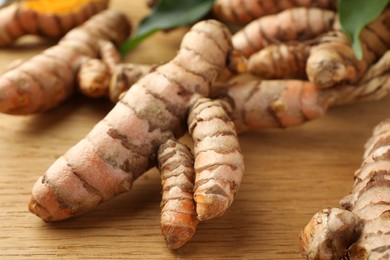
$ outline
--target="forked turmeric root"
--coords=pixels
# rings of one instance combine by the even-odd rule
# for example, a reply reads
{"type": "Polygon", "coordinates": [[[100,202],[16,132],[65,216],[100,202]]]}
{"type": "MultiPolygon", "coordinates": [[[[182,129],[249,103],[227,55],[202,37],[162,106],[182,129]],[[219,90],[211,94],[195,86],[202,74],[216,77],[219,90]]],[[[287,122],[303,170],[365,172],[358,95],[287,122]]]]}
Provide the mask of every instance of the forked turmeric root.
{"type": "Polygon", "coordinates": [[[29,60],[22,63],[7,71],[0,76],[0,112],[14,114],[28,114],[40,112],[48,110],[56,106],[68,97],[74,92],[76,76],[81,64],[90,58],[94,58],[99,56],[100,48],[102,42],[109,41],[118,45],[127,38],[130,32],[130,24],[125,16],[113,10],[107,10],[93,17],[81,26],[70,31],[63,38],[57,45],[46,50],[29,60]]]}
{"type": "Polygon", "coordinates": [[[185,121],[188,110],[199,96],[208,96],[211,84],[226,67],[228,55],[232,49],[231,36],[226,27],[217,21],[208,20],[196,24],[183,38],[180,50],[175,58],[170,62],[161,66],[138,81],[116,105],[110,113],[92,129],[87,136],[57,160],[35,184],[33,188],[31,201],[29,205],[29,210],[46,221],[57,221],[87,212],[101,203],[121,193],[129,191],[134,181],[149,168],[155,165],[155,158],[158,148],[169,139],[181,136],[185,131],[185,121]]]}
{"type": "Polygon", "coordinates": [[[366,144],[362,166],[355,174],[355,178],[354,187],[351,194],[342,199],[339,204],[346,210],[336,209],[326,209],[316,214],[302,232],[300,238],[300,245],[303,255],[308,259],[340,259],[347,254],[349,259],[388,259],[390,255],[390,236],[389,232],[390,228],[390,183],[389,178],[390,152],[390,120],[385,120],[375,128],[373,135],[366,144]]]}
{"type": "Polygon", "coordinates": [[[18,1],[5,8],[0,10],[0,46],[6,46],[12,44],[21,36],[28,34],[38,35],[58,39],[70,30],[88,20],[90,17],[107,8],[109,0],[69,0],[65,1],[47,0],[37,0],[31,1],[25,0],[23,1],[18,1]]]}

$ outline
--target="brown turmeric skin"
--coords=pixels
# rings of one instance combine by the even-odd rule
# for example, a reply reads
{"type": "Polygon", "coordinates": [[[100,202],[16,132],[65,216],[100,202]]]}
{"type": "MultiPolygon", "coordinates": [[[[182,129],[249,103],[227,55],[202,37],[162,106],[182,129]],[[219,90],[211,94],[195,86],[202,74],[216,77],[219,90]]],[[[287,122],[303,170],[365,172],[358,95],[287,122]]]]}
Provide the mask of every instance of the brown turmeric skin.
{"type": "Polygon", "coordinates": [[[354,180],[354,186],[351,194],[342,199],[340,203],[344,210],[334,209],[327,210],[327,214],[331,214],[338,211],[336,219],[329,218],[326,222],[313,220],[324,213],[317,213],[302,233],[300,239],[302,253],[309,259],[339,259],[348,252],[349,259],[388,259],[390,256],[390,236],[389,232],[390,228],[390,188],[389,171],[390,159],[389,155],[390,143],[390,120],[385,120],[375,128],[372,136],[365,145],[365,151],[361,168],[355,173],[354,180]],[[346,216],[354,221],[336,221],[346,216]],[[327,246],[330,240],[334,242],[332,247],[327,246]],[[333,234],[337,234],[338,239],[333,239],[333,234]],[[327,227],[331,227],[332,232],[329,232],[327,227]]]}
{"type": "Polygon", "coordinates": [[[197,23],[183,38],[179,52],[175,58],[142,78],[134,85],[129,90],[108,115],[94,127],[88,135],[57,160],[42,177],[38,179],[33,188],[31,201],[29,205],[29,210],[46,221],[57,221],[87,212],[101,203],[130,190],[134,181],[148,169],[154,166],[158,148],[169,139],[181,136],[185,131],[185,121],[188,110],[198,96],[208,96],[211,83],[216,80],[228,62],[228,55],[232,49],[231,37],[227,27],[216,21],[208,20],[197,23]]]}
{"type": "Polygon", "coordinates": [[[194,164],[194,159],[192,154],[188,147],[176,141],[170,139],[159,147],[157,160],[162,180],[161,225],[161,230],[168,247],[172,249],[177,249],[189,241],[195,232],[198,221],[196,213],[196,208],[193,193],[195,177],[194,164]]]}
{"type": "Polygon", "coordinates": [[[130,24],[125,16],[113,10],[107,10],[95,16],[81,26],[72,30],[65,35],[57,45],[46,50],[32,58],[9,70],[0,76],[0,112],[12,114],[31,114],[49,110],[59,104],[74,92],[76,77],[81,64],[86,60],[91,58],[98,57],[100,47],[99,43],[103,41],[110,41],[118,45],[127,38],[130,32],[130,24]],[[96,26],[97,23],[102,26],[96,26]]]}
{"type": "Polygon", "coordinates": [[[246,24],[258,18],[268,15],[275,14],[288,9],[299,7],[306,7],[304,8],[314,7],[324,9],[336,10],[337,4],[337,0],[280,0],[276,1],[264,0],[216,0],[212,11],[213,15],[224,22],[242,24],[246,24]]]}
{"type": "Polygon", "coordinates": [[[277,14],[265,16],[257,19],[248,24],[233,36],[233,43],[235,48],[243,53],[247,57],[273,43],[308,40],[308,39],[312,39],[332,29],[334,21],[336,17],[334,12],[315,8],[295,8],[286,10],[277,14]]]}
{"type": "Polygon", "coordinates": [[[29,1],[25,0],[23,1],[18,1],[5,8],[0,9],[0,46],[5,46],[13,44],[21,36],[29,34],[58,39],[60,38],[73,28],[80,25],[94,15],[107,8],[109,0],[69,0],[65,1],[47,0],[39,0],[29,1]]]}

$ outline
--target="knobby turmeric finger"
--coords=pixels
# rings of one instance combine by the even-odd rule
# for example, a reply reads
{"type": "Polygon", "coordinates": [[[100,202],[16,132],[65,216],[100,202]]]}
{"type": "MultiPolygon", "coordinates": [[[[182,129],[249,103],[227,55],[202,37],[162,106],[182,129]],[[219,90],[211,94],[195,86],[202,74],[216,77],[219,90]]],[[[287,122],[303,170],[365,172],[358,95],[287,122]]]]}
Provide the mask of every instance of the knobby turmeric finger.
{"type": "Polygon", "coordinates": [[[234,125],[225,109],[231,109],[228,104],[222,105],[220,101],[215,101],[205,98],[200,98],[191,109],[188,121],[189,127],[189,132],[194,141],[195,167],[196,174],[194,195],[198,219],[202,221],[222,216],[232,203],[237,192],[240,186],[244,171],[244,164],[234,125]]]}
{"type": "Polygon", "coordinates": [[[72,30],[65,35],[57,45],[48,49],[8,71],[0,76],[0,112],[14,114],[28,114],[40,112],[48,110],[56,106],[72,94],[75,88],[75,82],[78,70],[85,59],[98,57],[99,53],[99,42],[102,40],[111,41],[118,45],[126,39],[130,32],[130,25],[126,17],[122,14],[112,10],[107,10],[95,16],[79,27],[72,30]],[[100,23],[100,27],[95,25],[100,23]]]}
{"type": "Polygon", "coordinates": [[[349,104],[358,102],[363,101],[378,100],[386,96],[390,93],[390,51],[387,51],[382,57],[379,61],[372,65],[359,82],[358,84],[342,84],[338,86],[333,87],[324,91],[327,95],[331,95],[334,97],[332,102],[332,106],[349,104]]]}
{"type": "Polygon", "coordinates": [[[228,101],[234,109],[232,115],[232,119],[239,133],[254,129],[286,127],[289,127],[301,124],[309,120],[312,120],[324,114],[329,106],[330,101],[327,96],[322,96],[320,92],[314,84],[310,82],[301,80],[270,80],[258,81],[254,80],[240,83],[233,83],[232,86],[216,90],[212,95],[213,98],[219,98],[228,101]]]}
{"type": "Polygon", "coordinates": [[[173,60],[159,67],[135,83],[104,119],[97,124],[86,137],[60,157],[34,185],[29,210],[46,221],[56,221],[79,215],[92,209],[101,203],[130,190],[134,181],[147,170],[155,165],[156,154],[159,146],[171,138],[177,138],[185,133],[186,128],[185,121],[189,108],[192,104],[194,96],[208,96],[211,83],[216,80],[226,64],[228,53],[233,49],[230,33],[224,25],[214,20],[208,20],[196,23],[184,37],[177,55],[173,60]]]}
{"type": "Polygon", "coordinates": [[[114,103],[116,103],[132,85],[145,75],[149,73],[157,67],[156,65],[150,65],[126,63],[118,64],[114,66],[101,59],[90,59],[82,63],[78,76],[78,85],[81,92],[85,96],[93,98],[104,97],[108,97],[114,103]]]}
{"type": "Polygon", "coordinates": [[[325,226],[323,222],[312,220],[318,217],[321,213],[315,215],[310,222],[301,233],[300,242],[301,251],[309,259],[338,259],[348,251],[349,259],[388,259],[389,255],[390,241],[390,183],[389,178],[390,156],[390,118],[376,126],[370,139],[366,142],[363,162],[359,170],[354,173],[354,186],[351,194],[343,198],[339,203],[345,210],[335,209],[331,209],[338,212],[337,217],[349,215],[352,221],[333,221],[329,220],[325,226]],[[333,239],[334,233],[337,239],[333,239]],[[328,246],[331,242],[332,247],[328,246]]]}
{"type": "Polygon", "coordinates": [[[195,232],[198,221],[196,214],[193,192],[195,175],[194,168],[194,159],[192,154],[188,147],[176,141],[170,139],[160,146],[158,152],[158,167],[160,171],[162,180],[162,185],[161,220],[161,230],[168,247],[172,249],[177,249],[189,241],[195,232]]]}
{"type": "Polygon", "coordinates": [[[215,17],[225,22],[241,24],[245,24],[264,16],[278,13],[287,9],[299,7],[316,7],[322,9],[336,10],[337,4],[337,0],[280,0],[276,1],[264,0],[216,0],[213,6],[212,12],[215,17]]]}
{"type": "Polygon", "coordinates": [[[306,62],[309,55],[311,46],[306,43],[296,43],[294,44],[286,44],[270,45],[250,56],[248,60],[248,71],[252,74],[260,77],[264,79],[275,79],[299,77],[305,76],[306,66],[306,62]]]}
{"type": "Polygon", "coordinates": [[[85,58],[82,62],[77,77],[78,81],[78,85],[80,92],[86,96],[93,98],[103,97],[109,95],[109,86],[111,78],[117,65],[118,67],[121,60],[119,52],[116,47],[112,42],[104,40],[99,40],[99,54],[98,58],[85,58]]]}
{"type": "Polygon", "coordinates": [[[235,48],[243,53],[247,57],[273,43],[312,39],[332,29],[334,21],[336,17],[334,12],[315,8],[294,8],[283,11],[277,14],[265,16],[257,19],[248,24],[233,36],[233,43],[235,48]]]}
{"type": "MultiPolygon", "coordinates": [[[[357,59],[352,49],[350,40],[347,35],[341,32],[333,32],[324,36],[322,43],[312,48],[307,63],[306,70],[309,80],[323,88],[331,87],[341,82],[345,82],[353,84],[358,82],[363,76],[370,66],[378,60],[386,51],[390,49],[390,27],[388,23],[390,16],[390,9],[386,9],[379,17],[369,24],[362,30],[360,39],[362,45],[363,57],[361,61],[357,59]]],[[[340,26],[336,23],[336,29],[340,26]]]]}
{"type": "Polygon", "coordinates": [[[109,0],[70,0],[65,1],[51,0],[39,0],[29,1],[25,0],[23,1],[18,1],[7,7],[0,10],[0,46],[6,46],[12,44],[20,37],[27,34],[39,35],[41,36],[59,39],[66,33],[73,28],[81,24],[97,13],[107,8],[109,0]]]}

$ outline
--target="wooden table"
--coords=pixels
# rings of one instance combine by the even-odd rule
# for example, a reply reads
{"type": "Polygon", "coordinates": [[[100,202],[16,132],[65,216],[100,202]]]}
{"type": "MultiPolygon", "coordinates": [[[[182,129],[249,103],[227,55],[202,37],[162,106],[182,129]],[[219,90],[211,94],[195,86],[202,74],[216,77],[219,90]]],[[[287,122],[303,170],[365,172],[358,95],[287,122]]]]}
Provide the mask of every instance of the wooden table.
{"type": "MultiPolygon", "coordinates": [[[[108,101],[90,100],[78,96],[48,113],[30,116],[18,116],[0,115],[0,259],[7,259],[142,259],[302,259],[298,250],[298,236],[301,230],[315,212],[326,207],[337,207],[339,199],[351,192],[353,172],[360,166],[364,142],[370,135],[373,127],[388,115],[390,108],[390,99],[386,98],[380,101],[333,108],[322,118],[298,127],[282,130],[265,130],[242,135],[240,139],[246,163],[246,174],[239,193],[230,210],[221,218],[200,224],[192,241],[177,251],[167,249],[160,233],[159,220],[160,185],[158,173],[154,169],[139,178],[131,192],[102,205],[86,215],[58,223],[48,224],[28,212],[27,207],[32,186],[36,179],[45,172],[52,162],[85,135],[93,125],[103,117],[112,106],[108,101]]],[[[165,62],[175,54],[183,32],[179,30],[165,34],[157,34],[126,57],[128,61],[148,63],[165,62]]],[[[49,43],[36,46],[12,48],[0,51],[0,69],[16,58],[27,58],[47,47],[49,43]]],[[[125,11],[136,24],[147,11],[143,1],[116,0],[112,2],[112,8],[125,11]]]]}

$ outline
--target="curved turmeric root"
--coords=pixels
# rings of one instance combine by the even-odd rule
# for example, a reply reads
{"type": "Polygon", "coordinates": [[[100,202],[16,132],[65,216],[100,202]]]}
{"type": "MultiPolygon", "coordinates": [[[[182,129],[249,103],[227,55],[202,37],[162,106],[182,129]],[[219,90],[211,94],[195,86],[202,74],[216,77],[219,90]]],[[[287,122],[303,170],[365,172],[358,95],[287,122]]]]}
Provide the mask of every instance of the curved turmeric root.
{"type": "Polygon", "coordinates": [[[93,58],[98,56],[99,50],[99,42],[104,41],[111,41],[118,45],[127,38],[130,32],[130,24],[125,16],[115,11],[107,10],[93,17],[81,26],[70,31],[63,38],[57,45],[46,50],[27,61],[6,72],[0,76],[0,112],[14,114],[28,114],[40,112],[48,110],[56,106],[68,97],[73,93],[77,73],[82,62],[87,58],[93,58]],[[95,25],[100,23],[100,27],[95,25]]]}
{"type": "Polygon", "coordinates": [[[273,43],[312,39],[332,29],[335,18],[335,13],[331,11],[314,8],[295,8],[293,9],[289,9],[274,15],[265,16],[251,22],[233,36],[233,44],[235,48],[243,53],[247,57],[273,43]]]}
{"type": "Polygon", "coordinates": [[[196,214],[193,192],[195,175],[194,168],[194,161],[193,156],[189,148],[184,145],[170,139],[159,147],[158,154],[158,167],[161,173],[163,192],[163,196],[161,204],[161,230],[168,247],[172,249],[177,249],[189,241],[195,232],[198,221],[196,214]]]}
{"type": "Polygon", "coordinates": [[[196,174],[194,195],[198,219],[202,221],[222,216],[232,203],[239,188],[244,171],[244,164],[234,125],[230,119],[225,109],[230,109],[228,104],[224,107],[219,101],[215,101],[205,98],[200,98],[191,109],[188,120],[189,128],[189,132],[194,141],[195,165],[195,170],[196,174]]]}
{"type": "Polygon", "coordinates": [[[73,28],[81,24],[97,13],[107,8],[109,0],[70,0],[65,1],[47,0],[37,0],[31,1],[25,0],[16,2],[9,6],[0,10],[0,46],[5,46],[10,45],[15,42],[18,38],[24,35],[30,34],[59,39],[66,33],[73,28]]]}
{"type": "Polygon", "coordinates": [[[355,174],[355,178],[354,187],[351,194],[342,199],[339,204],[346,210],[332,209],[331,212],[335,211],[340,212],[336,217],[349,215],[352,220],[348,223],[341,221],[328,221],[328,226],[332,227],[332,231],[337,234],[338,239],[334,241],[320,221],[311,221],[301,234],[301,249],[304,255],[311,259],[338,259],[348,251],[350,259],[389,259],[390,250],[390,188],[389,173],[390,159],[389,155],[390,143],[390,119],[384,121],[375,128],[372,136],[367,143],[365,147],[365,151],[361,167],[355,174]],[[329,241],[332,241],[332,250],[329,250],[329,241]]]}
{"type": "Polygon", "coordinates": [[[331,33],[324,37],[323,43],[313,47],[307,62],[306,70],[309,80],[323,88],[332,87],[338,83],[345,82],[352,84],[357,83],[365,73],[369,67],[379,59],[390,47],[390,28],[388,24],[390,17],[390,9],[386,9],[380,16],[363,29],[361,35],[361,40],[363,51],[363,60],[358,60],[353,52],[350,41],[347,36],[343,32],[331,33]]]}
{"type": "Polygon", "coordinates": [[[212,12],[214,16],[221,20],[225,22],[241,24],[245,24],[263,16],[268,15],[275,14],[288,9],[299,7],[316,7],[321,9],[325,9],[336,10],[337,4],[337,0],[285,0],[272,1],[268,0],[217,0],[214,4],[212,12]]]}
{"type": "Polygon", "coordinates": [[[225,67],[228,54],[232,49],[231,37],[227,27],[216,21],[208,20],[197,23],[183,38],[179,52],[173,60],[140,79],[115,106],[107,116],[94,127],[88,135],[57,160],[35,184],[33,188],[31,201],[29,205],[29,210],[46,221],[57,221],[87,212],[99,204],[112,198],[119,194],[130,190],[134,180],[154,165],[158,147],[168,139],[181,136],[185,131],[185,118],[195,96],[205,96],[209,94],[210,85],[218,76],[225,67]]]}

